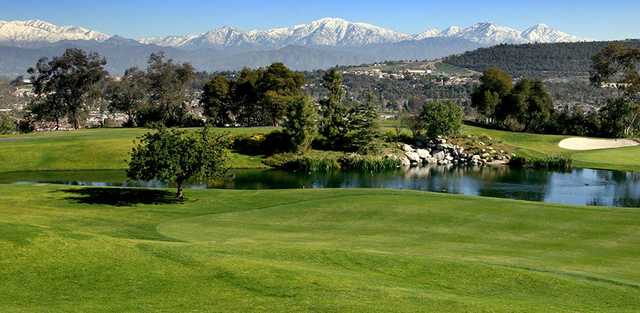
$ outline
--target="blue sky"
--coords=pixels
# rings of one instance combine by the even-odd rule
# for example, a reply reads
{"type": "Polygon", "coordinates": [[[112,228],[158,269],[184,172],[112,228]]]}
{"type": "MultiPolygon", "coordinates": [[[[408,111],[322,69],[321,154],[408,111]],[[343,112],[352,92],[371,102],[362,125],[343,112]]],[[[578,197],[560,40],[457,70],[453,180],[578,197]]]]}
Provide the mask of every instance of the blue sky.
{"type": "Polygon", "coordinates": [[[640,38],[640,0],[607,0],[557,1],[541,0],[534,1],[446,0],[433,1],[429,0],[358,1],[336,0],[299,1],[289,0],[228,0],[224,1],[210,0],[110,0],[106,1],[88,0],[0,0],[0,20],[42,19],[58,24],[83,26],[110,34],[116,34],[131,38],[199,33],[224,25],[234,26],[244,30],[269,28],[303,23],[323,17],[340,17],[354,21],[366,22],[408,33],[416,33],[430,27],[444,28],[451,25],[467,26],[480,21],[488,21],[521,29],[537,23],[545,23],[569,33],[587,38],[602,39],[640,38]]]}

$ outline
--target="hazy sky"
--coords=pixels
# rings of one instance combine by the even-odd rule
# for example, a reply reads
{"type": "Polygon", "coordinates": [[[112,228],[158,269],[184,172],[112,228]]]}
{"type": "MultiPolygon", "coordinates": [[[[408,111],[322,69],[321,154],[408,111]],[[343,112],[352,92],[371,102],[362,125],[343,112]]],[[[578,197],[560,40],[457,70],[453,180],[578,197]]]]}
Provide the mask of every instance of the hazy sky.
{"type": "Polygon", "coordinates": [[[581,37],[595,39],[609,39],[640,38],[640,0],[588,0],[576,1],[548,0],[526,1],[521,0],[501,1],[479,0],[436,1],[426,0],[359,1],[337,0],[296,1],[292,0],[229,0],[223,1],[209,0],[102,0],[0,0],[0,20],[42,19],[57,24],[82,26],[110,34],[116,34],[129,37],[176,35],[200,33],[224,25],[237,27],[244,30],[261,29],[298,24],[324,17],[339,17],[354,21],[365,22],[407,33],[416,33],[431,27],[443,28],[453,25],[467,26],[480,21],[488,21],[522,30],[532,24],[543,23],[581,37]]]}

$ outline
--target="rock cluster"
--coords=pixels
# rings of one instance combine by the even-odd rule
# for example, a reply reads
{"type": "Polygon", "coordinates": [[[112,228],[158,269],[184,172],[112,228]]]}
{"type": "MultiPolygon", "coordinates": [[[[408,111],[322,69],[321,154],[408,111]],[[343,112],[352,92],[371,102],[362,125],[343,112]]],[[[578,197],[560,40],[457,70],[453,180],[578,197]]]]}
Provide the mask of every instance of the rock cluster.
{"type": "Polygon", "coordinates": [[[447,142],[447,139],[440,137],[423,144],[419,147],[415,147],[407,144],[402,144],[403,155],[400,159],[402,166],[444,165],[475,166],[483,166],[489,164],[504,164],[508,163],[510,156],[502,150],[498,151],[490,146],[475,152],[467,152],[464,147],[447,142]]]}

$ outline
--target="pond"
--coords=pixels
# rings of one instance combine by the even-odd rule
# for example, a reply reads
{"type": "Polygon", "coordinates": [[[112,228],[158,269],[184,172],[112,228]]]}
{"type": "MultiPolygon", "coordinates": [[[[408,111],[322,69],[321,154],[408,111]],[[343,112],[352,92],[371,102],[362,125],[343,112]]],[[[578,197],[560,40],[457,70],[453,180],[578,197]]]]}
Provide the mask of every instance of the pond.
{"type": "MultiPolygon", "coordinates": [[[[291,173],[275,170],[235,170],[227,180],[213,184],[191,183],[188,188],[264,189],[327,188],[386,188],[441,192],[567,204],[630,207],[640,207],[640,173],[587,169],[575,169],[568,171],[553,171],[510,168],[506,167],[462,168],[426,167],[378,173],[339,172],[326,174],[291,173]]],[[[21,184],[46,183],[91,186],[168,187],[165,183],[159,181],[141,182],[128,182],[125,173],[116,169],[106,171],[52,171],[0,173],[0,183],[21,184]]]]}

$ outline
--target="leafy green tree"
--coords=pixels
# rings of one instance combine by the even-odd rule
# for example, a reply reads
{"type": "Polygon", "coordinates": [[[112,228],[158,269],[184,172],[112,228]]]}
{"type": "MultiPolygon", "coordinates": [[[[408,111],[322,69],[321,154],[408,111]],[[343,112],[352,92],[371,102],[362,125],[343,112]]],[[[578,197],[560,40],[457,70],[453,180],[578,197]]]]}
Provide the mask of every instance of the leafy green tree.
{"type": "Polygon", "coordinates": [[[61,119],[66,117],[75,129],[79,128],[87,109],[87,104],[90,100],[92,87],[103,79],[106,75],[105,66],[107,60],[95,53],[88,54],[82,49],[67,49],[62,56],[56,57],[50,60],[43,58],[38,61],[35,67],[28,70],[34,86],[34,92],[36,96],[32,105],[32,111],[39,120],[54,120],[58,129],[61,119]]]}
{"type": "Polygon", "coordinates": [[[123,77],[119,81],[113,80],[108,83],[105,94],[105,97],[108,102],[108,107],[111,112],[121,112],[126,114],[128,118],[126,125],[131,126],[135,126],[135,115],[145,103],[147,99],[146,88],[146,74],[142,71],[135,67],[126,70],[123,77]]]}
{"type": "Polygon", "coordinates": [[[283,126],[284,132],[289,139],[292,147],[295,152],[304,152],[308,150],[317,133],[317,121],[318,117],[315,103],[308,97],[297,97],[287,104],[287,111],[283,126]]]}
{"type": "Polygon", "coordinates": [[[513,87],[512,78],[509,74],[497,68],[490,68],[484,72],[480,80],[481,85],[472,92],[472,106],[476,108],[479,112],[490,119],[495,116],[496,107],[500,105],[502,98],[508,95],[513,87]]]}
{"type": "Polygon", "coordinates": [[[258,85],[263,75],[263,70],[260,69],[256,70],[245,68],[240,73],[239,78],[235,81],[232,93],[234,106],[233,104],[232,112],[235,116],[238,123],[245,126],[261,126],[266,125],[269,123],[267,115],[260,100],[258,85]]]}
{"type": "Polygon", "coordinates": [[[231,123],[230,117],[232,94],[231,85],[227,78],[221,75],[218,75],[204,85],[200,101],[201,105],[204,109],[204,113],[209,119],[213,123],[218,126],[222,126],[231,123]]]}
{"type": "Polygon", "coordinates": [[[619,98],[610,99],[606,105],[602,108],[600,112],[602,127],[605,135],[618,138],[634,136],[640,135],[640,104],[620,96],[619,98]]]}
{"type": "Polygon", "coordinates": [[[618,98],[610,100],[607,105],[603,108],[601,113],[603,130],[611,136],[620,137],[637,135],[640,128],[640,48],[631,48],[621,44],[611,44],[593,57],[592,62],[591,82],[598,86],[605,83],[614,83],[624,94],[618,98]]]}
{"type": "Polygon", "coordinates": [[[207,179],[219,178],[227,172],[227,155],[228,139],[223,135],[213,133],[207,126],[196,134],[190,134],[181,130],[160,127],[157,131],[150,132],[142,136],[138,145],[132,149],[127,175],[130,179],[149,180],[156,179],[175,183],[177,190],[175,199],[180,200],[184,199],[183,187],[185,182],[192,178],[207,179]]]}
{"type": "Polygon", "coordinates": [[[272,125],[276,127],[286,111],[286,105],[294,98],[302,94],[302,87],[304,84],[304,76],[300,73],[289,70],[283,63],[274,63],[265,69],[258,84],[259,94],[264,106],[268,112],[272,125]]]}
{"type": "Polygon", "coordinates": [[[168,126],[177,125],[181,125],[185,120],[192,98],[191,85],[195,75],[193,67],[189,63],[177,64],[170,59],[166,59],[163,52],[151,54],[148,63],[146,77],[147,75],[149,102],[150,107],[148,108],[150,119],[144,122],[161,122],[168,126]]]}
{"type": "Polygon", "coordinates": [[[421,112],[418,117],[422,135],[432,138],[439,136],[449,136],[458,134],[462,128],[463,122],[463,111],[461,107],[453,102],[449,101],[433,101],[424,105],[421,112]]]}
{"type": "Polygon", "coordinates": [[[551,118],[554,112],[554,107],[552,97],[547,91],[542,81],[534,81],[532,84],[528,100],[527,101],[527,108],[525,114],[525,123],[527,131],[542,131],[551,118]]]}
{"type": "Polygon", "coordinates": [[[544,85],[541,81],[532,81],[527,79],[523,79],[516,84],[509,95],[505,96],[496,109],[495,115],[497,120],[510,130],[519,131],[525,130],[528,131],[542,131],[553,114],[553,102],[544,85]]]}

